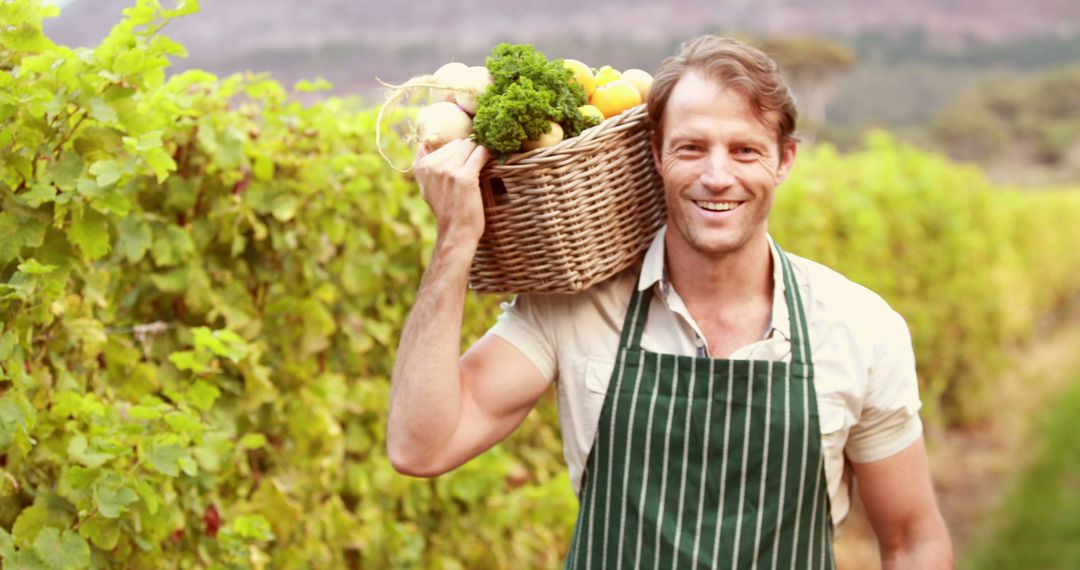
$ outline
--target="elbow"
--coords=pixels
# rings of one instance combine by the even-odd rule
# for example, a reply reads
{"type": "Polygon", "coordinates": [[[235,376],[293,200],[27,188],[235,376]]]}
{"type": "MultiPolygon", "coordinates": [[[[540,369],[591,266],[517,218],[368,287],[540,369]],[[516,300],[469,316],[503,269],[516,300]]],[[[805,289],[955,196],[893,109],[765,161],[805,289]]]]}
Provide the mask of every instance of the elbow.
{"type": "Polygon", "coordinates": [[[400,474],[418,478],[431,478],[447,473],[450,469],[442,468],[434,462],[428,454],[417,452],[414,447],[398,442],[388,434],[386,451],[392,467],[400,474]]]}
{"type": "Polygon", "coordinates": [[[954,567],[954,555],[950,536],[943,520],[938,515],[924,524],[912,529],[900,537],[892,537],[892,540],[879,538],[883,568],[921,568],[937,570],[946,570],[954,567]]]}
{"type": "Polygon", "coordinates": [[[432,478],[441,475],[447,471],[437,469],[418,461],[413,460],[401,455],[390,453],[390,461],[395,471],[402,475],[418,478],[432,478]]]}

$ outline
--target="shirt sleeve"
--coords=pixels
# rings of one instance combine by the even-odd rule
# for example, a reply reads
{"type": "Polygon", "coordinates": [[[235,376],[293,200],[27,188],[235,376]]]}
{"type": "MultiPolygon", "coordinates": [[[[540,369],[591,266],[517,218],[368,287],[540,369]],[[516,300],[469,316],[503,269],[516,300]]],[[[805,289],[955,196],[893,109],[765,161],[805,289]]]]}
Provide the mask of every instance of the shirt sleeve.
{"type": "Polygon", "coordinates": [[[530,360],[549,382],[554,381],[557,372],[556,351],[550,316],[551,308],[544,298],[536,296],[522,294],[515,297],[513,301],[501,303],[502,312],[498,317],[496,323],[485,333],[498,336],[512,344],[530,360]]]}
{"type": "Polygon", "coordinates": [[[908,327],[900,315],[889,309],[868,375],[866,394],[860,418],[852,428],[845,451],[852,462],[865,463],[885,459],[902,451],[915,442],[922,433],[922,424],[917,411],[921,408],[913,347],[908,327]]]}

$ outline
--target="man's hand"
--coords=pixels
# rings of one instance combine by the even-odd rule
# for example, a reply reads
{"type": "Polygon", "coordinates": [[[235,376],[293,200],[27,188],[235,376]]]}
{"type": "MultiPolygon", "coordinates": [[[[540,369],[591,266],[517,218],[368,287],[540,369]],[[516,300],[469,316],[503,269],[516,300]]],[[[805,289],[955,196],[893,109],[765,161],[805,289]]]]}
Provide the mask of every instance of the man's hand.
{"type": "Polygon", "coordinates": [[[948,532],[935,500],[923,439],[920,438],[905,450],[891,457],[876,462],[853,464],[856,481],[870,521],[878,539],[883,570],[943,570],[953,568],[953,552],[948,532]]]}
{"type": "Polygon", "coordinates": [[[442,244],[475,248],[484,232],[484,214],[479,182],[479,172],[490,157],[487,149],[471,141],[460,139],[451,142],[433,152],[428,153],[426,148],[422,146],[414,163],[415,175],[425,200],[429,205],[436,219],[439,239],[442,244]]]}

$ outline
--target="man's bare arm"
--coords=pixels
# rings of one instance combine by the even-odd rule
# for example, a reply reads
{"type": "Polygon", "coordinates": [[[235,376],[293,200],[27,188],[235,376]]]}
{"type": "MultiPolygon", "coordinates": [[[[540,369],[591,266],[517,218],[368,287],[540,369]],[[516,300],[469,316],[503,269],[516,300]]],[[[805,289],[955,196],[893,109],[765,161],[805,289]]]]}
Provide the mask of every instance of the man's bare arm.
{"type": "Polygon", "coordinates": [[[919,438],[916,442],[900,453],[880,461],[853,465],[856,480],[872,526],[878,538],[883,570],[928,570],[951,569],[954,565],[951,541],[945,524],[936,504],[923,438],[919,438]]]}
{"type": "Polygon", "coordinates": [[[401,337],[393,372],[387,443],[390,458],[397,471],[414,476],[436,476],[459,466],[507,436],[522,420],[549,384],[528,358],[506,341],[486,336],[461,357],[462,321],[469,269],[483,228],[483,213],[477,176],[487,157],[486,151],[469,141],[456,141],[431,154],[421,154],[416,163],[416,176],[437,220],[439,238],[401,337]]]}

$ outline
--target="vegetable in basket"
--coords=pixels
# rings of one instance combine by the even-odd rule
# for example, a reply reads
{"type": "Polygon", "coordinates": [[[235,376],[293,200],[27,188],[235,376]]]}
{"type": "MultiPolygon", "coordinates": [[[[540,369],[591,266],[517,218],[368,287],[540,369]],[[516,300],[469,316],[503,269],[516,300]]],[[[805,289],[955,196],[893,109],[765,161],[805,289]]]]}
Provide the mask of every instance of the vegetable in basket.
{"type": "MultiPolygon", "coordinates": [[[[486,147],[500,160],[514,153],[552,146],[638,104],[646,98],[652,77],[639,69],[621,73],[607,65],[595,74],[585,63],[572,59],[549,60],[532,45],[503,43],[495,47],[484,66],[468,66],[459,62],[444,64],[434,74],[415,77],[401,85],[382,84],[393,90],[379,112],[376,130],[376,144],[381,155],[381,124],[385,110],[400,98],[417,92],[428,96],[432,102],[420,111],[416,123],[405,139],[410,142],[420,142],[433,150],[454,139],[469,138],[486,147]]],[[[384,158],[395,170],[407,171],[396,167],[383,153],[384,158]]]]}
{"type": "Polygon", "coordinates": [[[567,138],[577,136],[584,129],[597,123],[581,114],[579,107],[588,103],[584,89],[573,80],[573,72],[559,60],[550,61],[532,45],[504,44],[497,45],[485,64],[491,74],[492,84],[479,99],[477,112],[474,118],[475,140],[498,156],[504,156],[520,150],[526,141],[535,141],[552,130],[549,122],[558,123],[567,138]]]}

